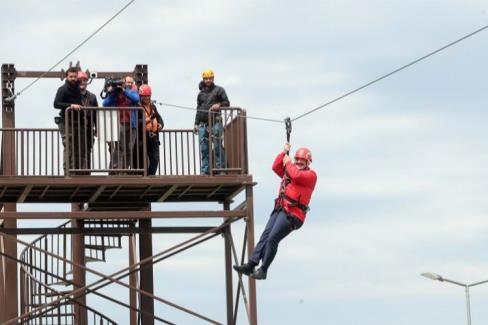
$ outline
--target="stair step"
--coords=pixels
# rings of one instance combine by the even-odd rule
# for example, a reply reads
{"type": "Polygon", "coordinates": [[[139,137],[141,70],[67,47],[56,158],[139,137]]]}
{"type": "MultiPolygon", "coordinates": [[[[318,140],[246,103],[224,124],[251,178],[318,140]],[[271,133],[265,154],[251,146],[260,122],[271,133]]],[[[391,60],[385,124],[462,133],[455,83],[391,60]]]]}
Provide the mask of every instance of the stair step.
{"type": "Polygon", "coordinates": [[[85,243],[85,248],[88,249],[99,250],[99,251],[111,249],[118,249],[122,248],[121,241],[117,242],[119,243],[110,243],[98,244],[85,243]]]}
{"type": "Polygon", "coordinates": [[[85,256],[85,261],[86,263],[95,262],[106,262],[106,260],[105,259],[101,259],[89,256],[85,256]]]}
{"type": "Polygon", "coordinates": [[[67,290],[65,291],[51,292],[35,293],[31,294],[34,296],[38,296],[53,297],[61,296],[72,292],[71,290],[67,290]]]}
{"type": "MultiPolygon", "coordinates": [[[[67,286],[72,285],[68,282],[72,280],[68,279],[66,280],[68,281],[64,281],[60,280],[56,282],[54,282],[44,283],[48,286],[67,286]]],[[[68,275],[72,273],[72,271],[69,271],[65,273],[68,275]]]]}
{"type": "MultiPolygon", "coordinates": [[[[33,318],[34,320],[37,319],[42,318],[46,319],[47,318],[51,319],[57,317],[75,317],[75,314],[73,313],[57,313],[55,314],[44,314],[40,316],[37,316],[33,318]]],[[[43,305],[36,304],[33,304],[29,306],[36,308],[43,305]]]]}

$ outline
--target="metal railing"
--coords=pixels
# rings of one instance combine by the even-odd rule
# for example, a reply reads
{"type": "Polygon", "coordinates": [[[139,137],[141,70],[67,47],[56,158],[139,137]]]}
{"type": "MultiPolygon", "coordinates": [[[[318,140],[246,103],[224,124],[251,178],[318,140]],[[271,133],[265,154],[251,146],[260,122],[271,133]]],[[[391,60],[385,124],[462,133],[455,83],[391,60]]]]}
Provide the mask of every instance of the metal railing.
{"type": "Polygon", "coordinates": [[[107,107],[103,108],[91,107],[84,107],[79,110],[67,109],[65,113],[64,128],[60,125],[61,134],[64,138],[65,148],[64,153],[65,169],[68,174],[89,174],[93,172],[102,172],[146,175],[147,169],[146,134],[144,127],[145,114],[142,107],[107,107]]]}
{"type": "MultiPolygon", "coordinates": [[[[27,246],[20,254],[20,293],[21,313],[27,312],[35,308],[52,302],[73,289],[70,277],[72,273],[72,265],[65,261],[72,259],[72,247],[71,234],[48,234],[37,238],[30,244],[39,250],[27,246]],[[42,251],[49,252],[63,258],[59,259],[42,251]],[[62,286],[62,291],[55,289],[62,286]]],[[[75,324],[75,306],[85,312],[90,324],[116,324],[115,322],[93,309],[85,305],[80,305],[76,300],[64,303],[58,304],[46,313],[23,320],[22,324],[75,324]]],[[[93,256],[93,249],[85,249],[86,260],[96,260],[93,256]]],[[[71,223],[69,221],[59,226],[64,229],[71,223]]],[[[85,242],[91,241],[89,234],[85,238],[85,242]]],[[[98,250],[103,250],[114,247],[105,246],[98,250]]]]}
{"type": "Polygon", "coordinates": [[[248,170],[247,161],[247,128],[246,113],[243,109],[236,107],[220,108],[218,112],[209,111],[209,123],[208,128],[210,152],[209,159],[209,167],[210,175],[219,174],[247,174],[248,170]]]}
{"type": "MultiPolygon", "coordinates": [[[[2,145],[0,152],[0,159],[3,164],[7,155],[13,155],[12,159],[16,176],[44,176],[109,175],[117,174],[136,175],[147,175],[148,171],[147,133],[143,131],[143,109],[139,107],[123,108],[118,107],[102,108],[89,108],[78,110],[67,109],[62,128],[0,128],[0,137],[2,145]],[[11,148],[13,152],[5,152],[4,148],[11,148]],[[63,133],[66,145],[63,151],[63,133]]],[[[209,151],[208,160],[210,175],[221,174],[248,174],[247,147],[247,134],[246,113],[241,108],[221,108],[219,114],[209,113],[208,134],[209,151]]],[[[202,156],[199,136],[191,129],[163,129],[159,134],[159,160],[156,176],[192,176],[201,174],[202,156]]]]}

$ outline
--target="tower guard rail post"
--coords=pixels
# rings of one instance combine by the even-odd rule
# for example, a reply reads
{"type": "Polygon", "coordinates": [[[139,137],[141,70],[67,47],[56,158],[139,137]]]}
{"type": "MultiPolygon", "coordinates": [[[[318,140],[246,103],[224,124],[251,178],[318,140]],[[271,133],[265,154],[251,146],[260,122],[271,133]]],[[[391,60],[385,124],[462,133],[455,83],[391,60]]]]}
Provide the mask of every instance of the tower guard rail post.
{"type": "MultiPolygon", "coordinates": [[[[9,275],[8,281],[4,281],[3,295],[5,304],[3,313],[0,313],[0,320],[6,320],[17,317],[18,313],[18,283],[17,264],[14,260],[5,258],[0,258],[4,262],[0,264],[4,275],[9,275]]],[[[15,128],[15,103],[12,99],[15,95],[15,81],[17,73],[13,64],[2,64],[1,69],[2,103],[2,128],[15,128]]],[[[2,156],[1,160],[2,174],[5,176],[16,176],[15,141],[15,132],[4,132],[2,138],[1,148],[2,156]]],[[[17,257],[17,244],[11,240],[3,237],[3,252],[9,256],[17,257]]],[[[17,222],[13,219],[3,220],[3,227],[17,229],[17,222]]],[[[2,206],[5,212],[16,212],[16,203],[6,203],[2,206]]]]}

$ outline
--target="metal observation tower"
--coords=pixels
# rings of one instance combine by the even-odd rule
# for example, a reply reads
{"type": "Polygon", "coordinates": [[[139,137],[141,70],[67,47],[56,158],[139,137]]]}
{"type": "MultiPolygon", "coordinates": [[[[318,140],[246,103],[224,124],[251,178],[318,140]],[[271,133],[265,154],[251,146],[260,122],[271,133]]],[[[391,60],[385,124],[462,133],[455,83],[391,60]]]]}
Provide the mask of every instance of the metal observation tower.
{"type": "MultiPolygon", "coordinates": [[[[143,130],[144,110],[139,107],[115,108],[85,107],[78,111],[67,109],[65,120],[65,151],[59,128],[15,128],[15,82],[17,78],[64,78],[65,71],[16,71],[14,64],[2,64],[1,69],[2,107],[2,124],[0,135],[0,324],[116,324],[108,308],[101,310],[90,302],[91,295],[123,308],[127,313],[125,324],[175,324],[163,313],[154,313],[158,303],[194,319],[191,323],[236,324],[238,311],[249,324],[257,324],[256,287],[253,278],[240,279],[232,270],[232,264],[243,262],[254,246],[253,201],[253,180],[248,169],[246,111],[235,107],[223,108],[218,116],[209,116],[209,129],[218,121],[224,126],[222,136],[217,138],[210,133],[210,176],[200,176],[200,155],[198,139],[191,129],[165,129],[160,132],[160,161],[156,175],[148,177],[146,134],[143,130]],[[220,241],[223,246],[222,266],[224,270],[221,284],[223,301],[219,319],[210,318],[203,310],[194,310],[155,294],[154,284],[168,259],[186,251],[191,254],[192,248],[209,240],[220,241]],[[96,270],[93,262],[110,262],[109,249],[127,249],[127,262],[125,267],[106,274],[96,270]],[[162,251],[153,251],[153,240],[170,234],[184,234],[185,240],[162,251]],[[183,202],[185,208],[180,211],[152,211],[152,202],[183,202]],[[17,212],[17,203],[36,203],[46,205],[37,212],[17,212]],[[71,203],[71,212],[47,212],[51,203],[71,203]],[[121,134],[121,117],[126,112],[136,127],[127,129],[130,134],[121,134]],[[202,202],[221,203],[221,209],[207,210],[191,210],[192,204],[198,207],[204,206],[202,202]],[[114,286],[123,287],[126,297],[114,296],[106,289],[114,286]],[[234,224],[244,231],[237,244],[230,228],[234,224]],[[222,141],[225,150],[224,157],[216,157],[215,144],[222,141]],[[153,219],[172,219],[168,226],[153,226],[153,219]],[[45,227],[41,220],[58,219],[57,227],[45,227]],[[184,221],[190,220],[206,222],[207,226],[187,226],[184,221]],[[36,227],[19,227],[18,219],[31,219],[28,224],[36,227]],[[36,235],[34,240],[26,241],[19,239],[19,235],[36,235]],[[119,144],[127,139],[136,139],[133,147],[119,144]],[[225,164],[217,169],[216,158],[225,159],[225,164]],[[243,202],[233,202],[238,195],[243,202]],[[118,156],[118,165],[112,162],[118,156]]],[[[91,79],[132,75],[138,85],[148,82],[148,65],[136,65],[133,71],[87,73],[91,79]]],[[[185,286],[184,281],[181,288],[190,294],[200,289],[185,286]]]]}

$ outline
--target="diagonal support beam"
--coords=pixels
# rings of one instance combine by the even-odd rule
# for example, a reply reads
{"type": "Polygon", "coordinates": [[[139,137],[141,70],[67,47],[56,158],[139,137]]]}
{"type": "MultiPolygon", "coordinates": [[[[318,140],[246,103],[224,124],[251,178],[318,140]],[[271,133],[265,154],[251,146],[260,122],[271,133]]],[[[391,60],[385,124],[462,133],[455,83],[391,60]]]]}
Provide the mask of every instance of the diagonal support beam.
{"type": "Polygon", "coordinates": [[[50,187],[51,186],[47,185],[39,197],[39,200],[42,200],[50,187]]]}
{"type": "Polygon", "coordinates": [[[31,191],[33,187],[33,185],[28,185],[24,190],[20,196],[19,197],[17,201],[17,203],[23,203],[31,191]]]}
{"type": "Polygon", "coordinates": [[[104,185],[105,186],[100,186],[93,195],[89,198],[88,203],[94,203],[97,199],[103,192],[105,190],[106,186],[104,185]]]}
{"type": "Polygon", "coordinates": [[[212,192],[208,194],[206,198],[208,199],[210,198],[222,188],[222,185],[220,185],[216,187],[212,192]]]}
{"type": "Polygon", "coordinates": [[[109,200],[112,200],[122,187],[122,185],[121,185],[117,186],[117,187],[114,192],[110,195],[109,200]]]}
{"type": "MultiPolygon", "coordinates": [[[[69,264],[84,268],[86,270],[103,278],[84,287],[79,288],[52,301],[44,305],[35,308],[15,318],[13,318],[2,324],[3,325],[13,324],[20,320],[36,313],[48,307],[53,306],[65,299],[74,299],[78,296],[85,293],[88,289],[97,290],[106,285],[114,282],[124,286],[132,288],[142,294],[148,295],[149,293],[146,292],[137,288],[134,288],[114,277],[121,275],[121,278],[128,276],[133,267],[137,267],[149,262],[156,263],[170,256],[174,255],[177,250],[182,249],[185,245],[189,245],[196,240],[204,240],[202,238],[210,234],[212,237],[217,235],[217,233],[211,235],[211,232],[215,232],[229,225],[229,223],[223,223],[222,225],[212,228],[206,232],[171,247],[155,255],[146,258],[128,267],[118,271],[108,276],[94,270],[88,268],[82,265],[77,265],[70,261],[22,241],[12,236],[4,234],[5,237],[14,238],[14,240],[21,244],[43,252],[48,255],[64,260],[69,264]],[[91,289],[95,286],[104,282],[108,282],[104,285],[91,289]],[[129,273],[123,274],[128,271],[129,273]]],[[[220,323],[166,300],[158,297],[153,296],[154,299],[207,321],[214,324],[220,324],[220,323]]],[[[230,219],[232,223],[240,219],[241,218],[230,219]]]]}
{"type": "Polygon", "coordinates": [[[153,187],[153,185],[150,185],[146,187],[146,188],[141,194],[138,198],[140,201],[153,187]]]}
{"type": "Polygon", "coordinates": [[[75,197],[79,190],[80,190],[81,186],[77,186],[69,198],[71,200],[75,197]]]}
{"type": "Polygon", "coordinates": [[[192,187],[192,185],[189,185],[185,190],[178,195],[177,199],[179,199],[185,195],[192,187]]]}
{"type": "Polygon", "coordinates": [[[161,196],[157,201],[158,202],[164,202],[178,187],[178,185],[174,184],[162,195],[161,196]]]}
{"type": "Polygon", "coordinates": [[[0,193],[0,199],[3,197],[8,188],[8,186],[4,186],[1,192],[0,193]]]}

